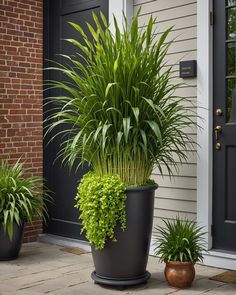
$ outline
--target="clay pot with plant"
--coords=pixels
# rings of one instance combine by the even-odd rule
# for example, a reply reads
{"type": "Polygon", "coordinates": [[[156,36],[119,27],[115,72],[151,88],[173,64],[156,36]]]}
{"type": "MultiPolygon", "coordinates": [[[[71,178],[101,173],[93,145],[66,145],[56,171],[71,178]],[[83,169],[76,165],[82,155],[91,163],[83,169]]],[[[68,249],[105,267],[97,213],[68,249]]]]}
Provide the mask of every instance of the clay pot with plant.
{"type": "Polygon", "coordinates": [[[32,222],[34,217],[44,218],[47,213],[45,201],[51,200],[43,185],[43,180],[41,177],[35,176],[26,177],[27,169],[23,169],[23,165],[19,160],[11,165],[10,165],[8,160],[2,160],[0,168],[0,260],[9,260],[17,258],[21,249],[24,227],[25,222],[32,222]]]}
{"type": "Polygon", "coordinates": [[[60,90],[63,95],[49,98],[49,102],[56,106],[54,113],[47,118],[48,132],[60,125],[69,127],[63,131],[67,139],[61,145],[61,153],[63,160],[71,166],[76,164],[80,158],[79,165],[89,164],[92,170],[80,182],[75,204],[79,208],[87,239],[91,242],[95,268],[92,277],[98,283],[114,285],[133,285],[147,281],[151,275],[146,270],[148,258],[153,219],[154,195],[157,185],[150,178],[154,166],[162,175],[163,169],[171,174],[177,163],[188,159],[184,151],[191,149],[193,142],[191,138],[185,131],[185,127],[193,126],[195,114],[190,110],[188,99],[176,96],[174,91],[180,87],[172,81],[173,69],[165,64],[165,58],[171,43],[167,39],[171,27],[158,37],[153,34],[154,19],[150,18],[147,27],[140,31],[138,27],[139,11],[134,18],[130,26],[125,18],[123,27],[121,31],[114,16],[115,33],[113,34],[103,14],[93,16],[94,24],[87,24],[88,34],[77,24],[71,23],[72,27],[81,35],[82,42],[72,39],[66,40],[73,44],[78,57],[65,55],[61,56],[66,60],[65,64],[52,66],[49,70],[58,71],[64,76],[63,81],[50,81],[48,86],[60,90]]]}
{"type": "Polygon", "coordinates": [[[195,221],[190,221],[186,219],[182,220],[178,217],[172,221],[163,219],[164,225],[163,227],[157,227],[157,232],[155,242],[156,247],[155,250],[155,254],[159,257],[161,262],[165,262],[166,264],[164,274],[169,285],[176,288],[185,289],[190,287],[195,277],[195,262],[203,262],[203,253],[205,249],[204,235],[203,228],[198,226],[195,221]]]}

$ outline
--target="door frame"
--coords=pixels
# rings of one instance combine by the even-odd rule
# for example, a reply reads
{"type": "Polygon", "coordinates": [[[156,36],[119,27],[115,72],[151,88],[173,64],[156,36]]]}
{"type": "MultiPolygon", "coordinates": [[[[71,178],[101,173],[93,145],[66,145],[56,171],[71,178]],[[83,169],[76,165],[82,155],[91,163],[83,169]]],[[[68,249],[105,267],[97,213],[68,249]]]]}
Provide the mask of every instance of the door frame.
{"type": "Polygon", "coordinates": [[[213,0],[197,0],[197,59],[198,67],[197,71],[198,75],[197,80],[197,105],[198,123],[201,128],[198,128],[197,135],[198,140],[197,157],[197,220],[199,225],[204,227],[206,232],[205,237],[209,253],[204,256],[204,264],[219,267],[232,269],[236,270],[236,255],[230,254],[220,250],[214,251],[212,250],[212,237],[211,232],[213,209],[213,146],[212,142],[213,128],[213,26],[211,23],[211,14],[213,11],[213,0]]]}
{"type": "Polygon", "coordinates": [[[122,29],[123,23],[123,15],[125,15],[129,23],[131,22],[133,15],[133,0],[115,0],[117,1],[112,0],[108,0],[108,11],[110,27],[111,31],[114,32],[115,30],[115,28],[113,20],[113,15],[117,16],[116,17],[119,28],[122,29]]]}

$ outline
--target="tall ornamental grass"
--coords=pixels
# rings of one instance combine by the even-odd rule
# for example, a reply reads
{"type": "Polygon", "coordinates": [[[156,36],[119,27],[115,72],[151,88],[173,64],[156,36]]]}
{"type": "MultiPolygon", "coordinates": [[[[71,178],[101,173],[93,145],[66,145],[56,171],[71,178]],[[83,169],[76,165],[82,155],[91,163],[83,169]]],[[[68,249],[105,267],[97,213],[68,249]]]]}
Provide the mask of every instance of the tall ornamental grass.
{"type": "Polygon", "coordinates": [[[73,166],[76,159],[80,158],[80,165],[87,163],[92,166],[96,174],[101,176],[114,174],[118,174],[127,185],[134,184],[143,184],[147,182],[154,167],[157,166],[162,173],[163,164],[171,175],[177,160],[181,162],[187,158],[185,152],[192,144],[191,138],[184,132],[184,128],[193,125],[193,117],[185,103],[186,98],[176,97],[175,90],[181,86],[172,83],[172,68],[165,64],[165,58],[171,43],[166,40],[171,28],[167,30],[157,38],[153,33],[154,19],[150,18],[147,27],[141,31],[138,27],[138,14],[134,17],[131,25],[129,26],[126,19],[122,31],[121,31],[114,16],[115,32],[114,36],[110,30],[104,15],[101,12],[99,17],[93,14],[94,25],[86,23],[91,36],[86,35],[83,29],[77,23],[70,23],[73,28],[81,34],[83,41],[72,39],[66,40],[74,45],[75,51],[74,56],[62,55],[66,61],[64,65],[57,64],[49,69],[62,72],[63,80],[49,82],[51,87],[62,90],[63,95],[49,98],[56,107],[52,115],[47,118],[49,132],[60,124],[68,127],[63,130],[66,139],[61,145],[61,154],[66,162],[73,166]]]}

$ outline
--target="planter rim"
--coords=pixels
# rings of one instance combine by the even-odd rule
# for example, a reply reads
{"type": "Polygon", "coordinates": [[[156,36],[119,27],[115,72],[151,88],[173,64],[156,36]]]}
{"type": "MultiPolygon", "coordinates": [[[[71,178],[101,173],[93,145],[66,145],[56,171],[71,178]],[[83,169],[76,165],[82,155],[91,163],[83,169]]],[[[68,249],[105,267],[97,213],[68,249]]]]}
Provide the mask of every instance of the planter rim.
{"type": "Polygon", "coordinates": [[[127,192],[136,191],[142,191],[151,190],[155,190],[159,187],[158,184],[153,184],[155,185],[149,185],[134,187],[128,187],[124,190],[127,192]]]}
{"type": "Polygon", "coordinates": [[[195,262],[187,261],[182,261],[184,262],[178,261],[170,261],[165,263],[167,264],[171,265],[169,264],[174,265],[186,265],[193,264],[194,266],[195,262]]]}

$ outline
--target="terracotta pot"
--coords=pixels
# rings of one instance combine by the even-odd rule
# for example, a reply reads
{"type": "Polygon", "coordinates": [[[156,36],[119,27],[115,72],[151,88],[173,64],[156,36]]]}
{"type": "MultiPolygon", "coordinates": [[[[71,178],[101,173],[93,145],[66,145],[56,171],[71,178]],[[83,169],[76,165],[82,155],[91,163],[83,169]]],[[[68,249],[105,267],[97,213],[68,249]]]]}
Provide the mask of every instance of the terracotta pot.
{"type": "Polygon", "coordinates": [[[167,282],[168,280],[169,285],[176,288],[185,289],[190,287],[193,281],[195,276],[195,272],[194,263],[190,262],[184,262],[173,261],[166,263],[165,271],[165,275],[167,282]]]}

